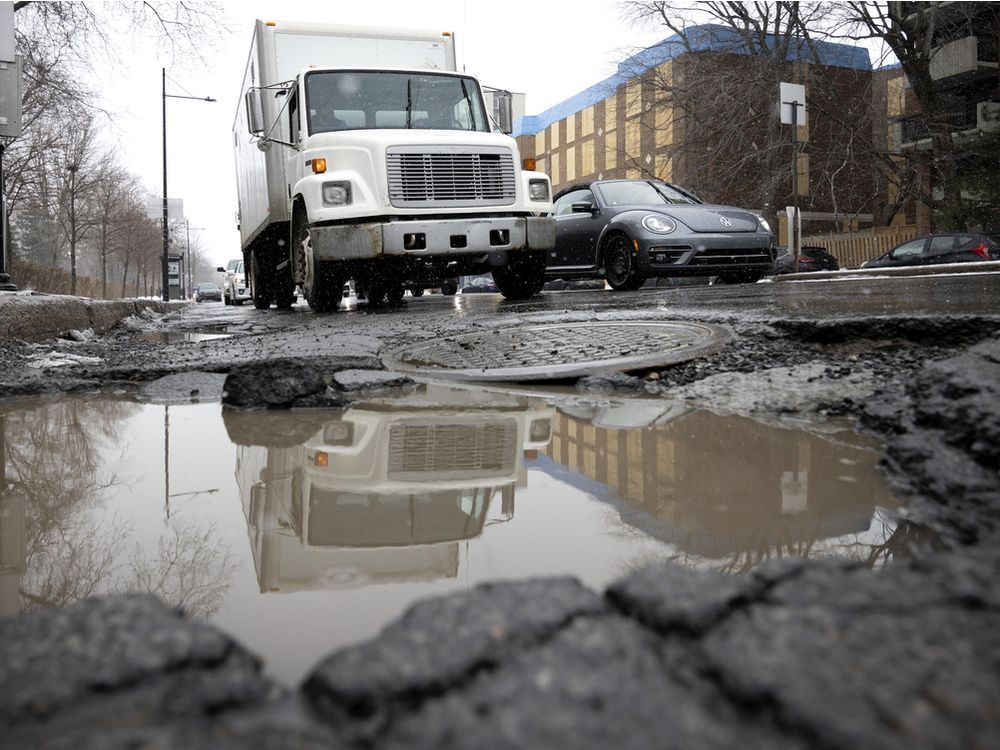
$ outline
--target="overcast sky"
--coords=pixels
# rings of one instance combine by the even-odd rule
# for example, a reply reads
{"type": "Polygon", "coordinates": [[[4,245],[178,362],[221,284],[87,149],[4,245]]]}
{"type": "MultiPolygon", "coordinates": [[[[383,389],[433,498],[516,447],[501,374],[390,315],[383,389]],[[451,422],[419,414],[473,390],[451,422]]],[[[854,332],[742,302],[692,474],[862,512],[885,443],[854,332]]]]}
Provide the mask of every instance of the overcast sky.
{"type": "Polygon", "coordinates": [[[183,199],[190,226],[205,228],[200,235],[211,257],[220,265],[239,254],[239,236],[235,229],[236,198],[232,138],[232,125],[255,19],[312,21],[341,24],[420,28],[455,32],[459,65],[488,85],[526,93],[528,115],[541,111],[611,74],[617,61],[629,51],[654,43],[670,34],[665,29],[637,30],[620,19],[617,3],[547,2],[512,0],[500,3],[455,0],[327,2],[262,2],[226,3],[226,27],[216,48],[206,52],[206,63],[164,60],[139,39],[126,44],[128,67],[110,72],[104,86],[107,105],[116,115],[108,138],[119,145],[130,169],[140,175],[150,190],[160,195],[162,142],[160,68],[167,64],[168,93],[216,97],[217,103],[167,99],[169,196],[183,199]]]}

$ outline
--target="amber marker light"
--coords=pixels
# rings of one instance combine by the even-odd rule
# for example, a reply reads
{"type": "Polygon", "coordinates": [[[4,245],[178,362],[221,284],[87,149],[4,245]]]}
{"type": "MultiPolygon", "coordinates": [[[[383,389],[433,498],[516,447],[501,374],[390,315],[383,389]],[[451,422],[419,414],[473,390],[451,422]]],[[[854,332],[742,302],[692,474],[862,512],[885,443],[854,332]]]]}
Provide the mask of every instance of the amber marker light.
{"type": "Polygon", "coordinates": [[[327,453],[322,451],[317,451],[315,454],[313,459],[315,466],[320,467],[327,467],[328,465],[329,457],[327,453]]]}
{"type": "Polygon", "coordinates": [[[522,160],[522,168],[527,171],[536,171],[537,163],[536,159],[532,158],[526,158],[522,160]]]}
{"type": "Polygon", "coordinates": [[[266,24],[266,26],[270,27],[274,27],[276,26],[276,22],[272,21],[267,21],[266,24]]]}
{"type": "Polygon", "coordinates": [[[321,174],[326,172],[327,168],[327,163],[325,158],[314,158],[311,165],[312,167],[312,171],[316,174],[321,174]]]}
{"type": "Polygon", "coordinates": [[[453,35],[451,34],[453,33],[445,31],[447,32],[442,32],[442,36],[447,37],[449,37],[453,35]]]}

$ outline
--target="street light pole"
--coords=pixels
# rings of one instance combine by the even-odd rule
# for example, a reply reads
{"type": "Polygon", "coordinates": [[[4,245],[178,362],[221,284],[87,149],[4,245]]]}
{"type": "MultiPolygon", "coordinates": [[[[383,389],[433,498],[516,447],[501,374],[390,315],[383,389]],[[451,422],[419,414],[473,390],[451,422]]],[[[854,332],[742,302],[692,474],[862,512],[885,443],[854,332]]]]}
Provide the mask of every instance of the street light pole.
{"type": "Polygon", "coordinates": [[[167,166],[167,137],[166,98],[188,99],[209,102],[216,102],[216,99],[209,97],[199,97],[175,95],[167,95],[166,90],[166,71],[164,66],[162,70],[162,87],[161,91],[162,105],[162,114],[163,190],[162,214],[163,236],[163,247],[161,263],[163,301],[169,301],[168,250],[169,246],[168,213],[167,166]]]}

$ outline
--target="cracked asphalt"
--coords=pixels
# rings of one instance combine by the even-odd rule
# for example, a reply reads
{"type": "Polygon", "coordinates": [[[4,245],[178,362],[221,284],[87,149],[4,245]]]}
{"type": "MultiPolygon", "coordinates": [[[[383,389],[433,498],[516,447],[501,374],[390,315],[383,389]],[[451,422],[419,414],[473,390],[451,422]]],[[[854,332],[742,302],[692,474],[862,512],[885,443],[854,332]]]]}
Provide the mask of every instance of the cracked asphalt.
{"type": "MultiPolygon", "coordinates": [[[[162,317],[136,319],[93,341],[0,342],[0,397],[111,389],[137,393],[164,376],[187,372],[228,373],[238,366],[284,358],[303,370],[379,370],[381,351],[407,342],[505,326],[560,321],[680,319],[722,324],[735,336],[724,349],[681,365],[581,379],[575,387],[587,395],[622,389],[688,401],[718,412],[750,415],[762,420],[850,418],[884,445],[883,470],[907,507],[891,541],[895,561],[877,572],[860,563],[777,559],[740,578],[671,566],[648,567],[595,593],[569,578],[486,584],[462,594],[421,601],[374,639],[324,658],[297,689],[281,688],[265,674],[258,659],[226,635],[166,609],[149,597],[116,597],[0,622],[0,726],[9,747],[585,747],[994,748],[1000,741],[1000,312],[997,275],[645,289],[636,294],[554,292],[524,303],[506,303],[496,295],[408,298],[401,308],[370,312],[361,306],[326,316],[201,305],[162,317]],[[229,338],[165,345],[142,340],[140,331],[231,333],[229,338]]],[[[247,406],[264,406],[268,395],[247,390],[247,406]]]]}

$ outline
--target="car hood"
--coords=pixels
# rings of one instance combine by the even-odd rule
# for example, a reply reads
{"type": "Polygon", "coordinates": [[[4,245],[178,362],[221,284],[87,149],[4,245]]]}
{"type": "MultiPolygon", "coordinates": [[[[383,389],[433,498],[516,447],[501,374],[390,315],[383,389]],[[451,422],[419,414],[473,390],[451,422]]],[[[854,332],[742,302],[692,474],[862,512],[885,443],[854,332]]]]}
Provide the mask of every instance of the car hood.
{"type": "Polygon", "coordinates": [[[696,233],[742,233],[759,231],[759,224],[755,215],[747,211],[733,207],[704,204],[696,205],[644,206],[635,206],[629,208],[664,214],[678,221],[696,233]]]}

